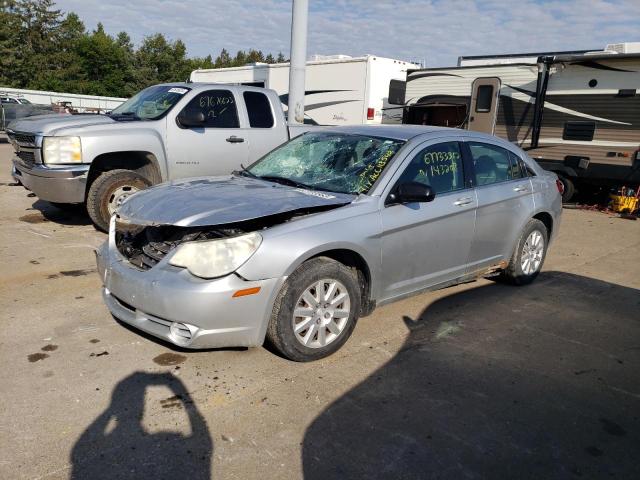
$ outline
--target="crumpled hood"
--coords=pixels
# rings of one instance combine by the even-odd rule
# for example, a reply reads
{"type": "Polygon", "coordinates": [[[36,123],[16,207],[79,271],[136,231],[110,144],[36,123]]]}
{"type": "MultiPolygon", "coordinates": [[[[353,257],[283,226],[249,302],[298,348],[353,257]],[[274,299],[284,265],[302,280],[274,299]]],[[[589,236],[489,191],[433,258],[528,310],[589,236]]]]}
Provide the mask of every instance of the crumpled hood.
{"type": "Polygon", "coordinates": [[[113,119],[108,116],[99,114],[82,114],[78,115],[62,114],[48,114],[46,115],[37,115],[18,119],[12,122],[8,126],[9,129],[14,131],[41,134],[49,134],[59,129],[71,127],[83,127],[93,125],[111,123],[116,123],[113,119]]]}
{"type": "Polygon", "coordinates": [[[355,195],[309,190],[286,186],[248,177],[232,176],[206,177],[186,179],[165,183],[137,193],[128,198],[117,211],[121,219],[139,225],[173,225],[182,227],[220,225],[245,221],[272,215],[317,207],[341,206],[349,203],[355,199],[355,195]]]}

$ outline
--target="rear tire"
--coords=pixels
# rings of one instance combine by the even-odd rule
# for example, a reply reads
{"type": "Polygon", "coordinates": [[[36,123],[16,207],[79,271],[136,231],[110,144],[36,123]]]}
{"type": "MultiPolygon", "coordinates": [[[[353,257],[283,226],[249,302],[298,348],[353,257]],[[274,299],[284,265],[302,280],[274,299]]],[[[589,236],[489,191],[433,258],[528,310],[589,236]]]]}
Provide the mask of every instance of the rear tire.
{"type": "Polygon", "coordinates": [[[289,276],[276,298],[267,331],[267,341],[281,354],[292,361],[305,362],[321,359],[334,353],[348,340],[355,326],[360,310],[361,296],[357,273],[343,264],[326,257],[317,257],[302,264],[294,273],[289,276]]]}
{"type": "Polygon", "coordinates": [[[130,195],[140,190],[146,189],[152,184],[143,176],[135,172],[124,169],[117,169],[105,172],[98,176],[91,185],[87,197],[86,205],[88,213],[96,228],[104,232],[108,231],[110,218],[120,204],[130,195]]]}
{"type": "Polygon", "coordinates": [[[548,232],[544,223],[536,219],[531,219],[525,227],[517,243],[507,268],[500,274],[499,279],[504,281],[513,285],[525,285],[533,282],[540,272],[544,262],[546,255],[548,243],[548,232]]]}

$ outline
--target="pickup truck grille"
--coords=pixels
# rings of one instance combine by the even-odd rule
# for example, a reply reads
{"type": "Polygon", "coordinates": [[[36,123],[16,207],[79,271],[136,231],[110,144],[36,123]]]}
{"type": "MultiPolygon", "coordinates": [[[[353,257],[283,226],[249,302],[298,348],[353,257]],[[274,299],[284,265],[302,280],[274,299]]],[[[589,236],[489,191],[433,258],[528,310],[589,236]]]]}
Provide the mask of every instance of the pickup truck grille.
{"type": "Polygon", "coordinates": [[[32,151],[19,151],[18,153],[17,151],[17,156],[28,166],[33,166],[35,163],[35,153],[32,151]]]}
{"type": "Polygon", "coordinates": [[[22,145],[35,146],[36,142],[36,138],[34,134],[20,132],[16,132],[8,131],[7,134],[10,140],[12,140],[22,145]]]}
{"type": "Polygon", "coordinates": [[[217,230],[213,228],[191,228],[168,226],[137,226],[116,221],[115,241],[117,250],[134,266],[142,270],[148,270],[157,264],[170,252],[181,243],[188,241],[219,238],[233,234],[243,233],[236,230],[217,230]]]}

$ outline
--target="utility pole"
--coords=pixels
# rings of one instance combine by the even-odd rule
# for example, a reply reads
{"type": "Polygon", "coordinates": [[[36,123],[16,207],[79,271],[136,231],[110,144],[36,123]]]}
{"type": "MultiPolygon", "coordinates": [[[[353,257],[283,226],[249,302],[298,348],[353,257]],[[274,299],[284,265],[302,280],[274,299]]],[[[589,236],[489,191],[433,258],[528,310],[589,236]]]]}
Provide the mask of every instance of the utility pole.
{"type": "Polygon", "coordinates": [[[288,124],[293,125],[304,124],[305,69],[306,65],[307,39],[308,17],[308,0],[292,0],[293,5],[292,10],[291,44],[290,49],[290,67],[289,82],[288,105],[288,124]]]}

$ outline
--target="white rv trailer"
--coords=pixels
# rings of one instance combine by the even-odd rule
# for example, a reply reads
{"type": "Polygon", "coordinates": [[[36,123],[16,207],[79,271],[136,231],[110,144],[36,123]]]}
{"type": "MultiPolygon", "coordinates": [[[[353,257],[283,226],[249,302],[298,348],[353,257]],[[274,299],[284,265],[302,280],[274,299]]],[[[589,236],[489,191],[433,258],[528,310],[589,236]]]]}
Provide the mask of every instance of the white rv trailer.
{"type": "Polygon", "coordinates": [[[389,108],[403,112],[403,123],[451,126],[492,133],[520,145],[545,168],[558,173],[565,184],[565,201],[572,196],[576,184],[592,184],[603,186],[640,183],[640,43],[607,45],[606,50],[474,57],[460,57],[458,67],[421,69],[408,71],[405,95],[390,95],[391,103],[402,106],[389,108]]]}
{"type": "MultiPolygon", "coordinates": [[[[387,98],[391,82],[404,83],[408,69],[416,69],[418,65],[402,61],[370,55],[354,58],[344,55],[317,56],[306,64],[305,85],[305,123],[324,125],[357,124],[381,124],[384,109],[388,107],[387,98]]],[[[194,70],[189,79],[194,82],[206,82],[239,84],[270,88],[278,93],[285,109],[288,102],[289,78],[289,63],[272,64],[259,63],[238,67],[194,70]]],[[[388,111],[392,113],[401,116],[400,112],[388,111]]]]}

